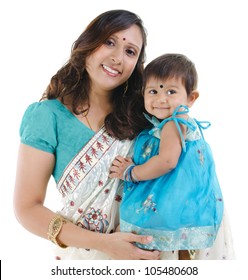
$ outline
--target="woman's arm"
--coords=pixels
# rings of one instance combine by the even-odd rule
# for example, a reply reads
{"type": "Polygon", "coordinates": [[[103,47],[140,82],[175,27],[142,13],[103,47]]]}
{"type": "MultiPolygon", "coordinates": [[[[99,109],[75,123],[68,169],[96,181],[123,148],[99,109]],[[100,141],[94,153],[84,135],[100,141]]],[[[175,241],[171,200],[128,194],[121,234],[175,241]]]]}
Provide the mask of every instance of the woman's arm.
{"type": "MultiPolygon", "coordinates": [[[[161,132],[159,154],[149,159],[148,161],[141,165],[137,165],[132,169],[132,173],[133,177],[139,181],[150,180],[161,176],[167,173],[176,167],[179,158],[182,150],[182,146],[180,136],[175,124],[173,121],[171,121],[165,124],[161,132]]],[[[123,179],[123,174],[127,167],[131,165],[133,161],[117,156],[111,168],[110,178],[118,178],[123,179]]],[[[180,125],[182,130],[184,137],[186,133],[186,128],[182,125],[180,125]]]]}
{"type": "MultiPolygon", "coordinates": [[[[43,238],[47,238],[48,226],[51,220],[57,214],[44,206],[44,202],[48,183],[54,167],[55,161],[54,155],[25,145],[21,143],[19,151],[17,167],[16,182],[14,194],[14,207],[16,216],[19,222],[29,231],[43,238]]],[[[58,236],[60,242],[69,246],[81,248],[97,249],[106,253],[111,257],[115,259],[155,259],[159,258],[159,252],[150,252],[142,250],[133,245],[132,242],[149,243],[151,240],[146,236],[139,236],[134,234],[124,233],[103,234],[92,232],[81,228],[69,222],[64,224],[61,231],[58,236]]]]}

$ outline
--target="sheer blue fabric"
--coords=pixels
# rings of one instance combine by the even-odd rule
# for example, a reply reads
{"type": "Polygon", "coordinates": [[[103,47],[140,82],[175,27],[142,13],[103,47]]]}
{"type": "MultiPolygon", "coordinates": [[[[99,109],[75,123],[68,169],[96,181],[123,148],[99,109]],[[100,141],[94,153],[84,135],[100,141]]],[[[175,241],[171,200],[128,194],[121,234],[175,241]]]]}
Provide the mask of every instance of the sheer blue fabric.
{"type": "Polygon", "coordinates": [[[201,249],[211,247],[216,237],[223,215],[223,200],[221,191],[216,173],[214,160],[210,147],[203,137],[202,130],[210,126],[210,122],[200,122],[190,117],[186,120],[179,115],[188,113],[188,107],[181,106],[176,109],[171,117],[160,122],[155,118],[146,117],[153,123],[154,127],[150,130],[145,130],[137,137],[134,148],[134,163],[138,165],[146,162],[153,156],[159,154],[159,137],[162,127],[169,121],[174,121],[180,134],[183,149],[176,168],[168,173],[158,178],[146,181],[142,181],[137,184],[129,182],[125,182],[123,200],[121,206],[121,231],[131,232],[153,236],[153,242],[146,245],[137,244],[138,246],[148,249],[156,249],[164,251],[176,250],[201,249]],[[181,123],[187,126],[187,132],[186,139],[184,139],[179,123],[181,123]]]}

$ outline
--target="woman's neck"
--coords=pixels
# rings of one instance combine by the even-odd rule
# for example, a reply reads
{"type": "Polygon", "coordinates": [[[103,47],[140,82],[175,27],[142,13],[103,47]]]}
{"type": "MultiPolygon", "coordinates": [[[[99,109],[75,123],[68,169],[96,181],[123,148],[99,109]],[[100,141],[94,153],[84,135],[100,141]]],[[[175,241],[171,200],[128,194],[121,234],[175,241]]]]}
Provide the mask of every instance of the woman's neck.
{"type": "MultiPolygon", "coordinates": [[[[79,120],[87,126],[94,131],[98,131],[103,125],[105,119],[108,114],[112,112],[111,96],[111,92],[106,92],[100,91],[102,92],[91,91],[89,94],[89,103],[82,104],[82,105],[78,107],[78,111],[87,110],[82,114],[77,115],[72,112],[79,120]]],[[[69,108],[68,109],[72,111],[72,109],[71,105],[72,101],[70,97],[66,97],[64,101],[65,101],[65,105],[69,108]]]]}
{"type": "Polygon", "coordinates": [[[112,110],[111,98],[110,93],[102,93],[104,92],[99,93],[95,92],[91,92],[89,95],[89,107],[87,108],[87,103],[85,109],[89,109],[88,110],[85,116],[81,117],[79,116],[80,121],[82,122],[93,130],[98,131],[103,125],[106,117],[112,110]]]}
{"type": "Polygon", "coordinates": [[[111,97],[111,92],[107,91],[94,91],[92,90],[89,94],[89,103],[90,107],[94,107],[99,108],[99,110],[105,111],[109,114],[112,110],[111,97]]]}

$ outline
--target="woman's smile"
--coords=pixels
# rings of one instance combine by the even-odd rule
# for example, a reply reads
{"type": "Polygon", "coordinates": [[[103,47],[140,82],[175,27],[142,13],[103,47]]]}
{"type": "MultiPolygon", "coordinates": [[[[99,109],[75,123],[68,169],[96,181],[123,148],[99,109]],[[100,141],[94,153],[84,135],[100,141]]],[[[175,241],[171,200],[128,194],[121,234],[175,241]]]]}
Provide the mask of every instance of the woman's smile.
{"type": "Polygon", "coordinates": [[[114,68],[108,66],[104,64],[102,64],[102,65],[104,72],[111,76],[117,76],[121,74],[121,72],[114,68]]]}

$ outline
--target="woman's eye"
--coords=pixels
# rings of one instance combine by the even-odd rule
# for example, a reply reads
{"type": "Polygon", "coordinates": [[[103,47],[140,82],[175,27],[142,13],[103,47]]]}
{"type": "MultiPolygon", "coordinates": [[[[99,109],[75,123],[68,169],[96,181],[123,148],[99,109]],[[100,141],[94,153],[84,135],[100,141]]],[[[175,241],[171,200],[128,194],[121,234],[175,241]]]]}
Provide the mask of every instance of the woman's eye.
{"type": "Polygon", "coordinates": [[[127,49],[126,52],[127,54],[131,56],[135,56],[136,55],[135,51],[131,49],[127,49]]]}
{"type": "Polygon", "coordinates": [[[169,95],[175,94],[177,92],[174,90],[168,90],[167,93],[169,95]]]}
{"type": "Polygon", "coordinates": [[[114,41],[110,39],[109,39],[105,41],[105,44],[108,46],[114,46],[114,41]]]}

